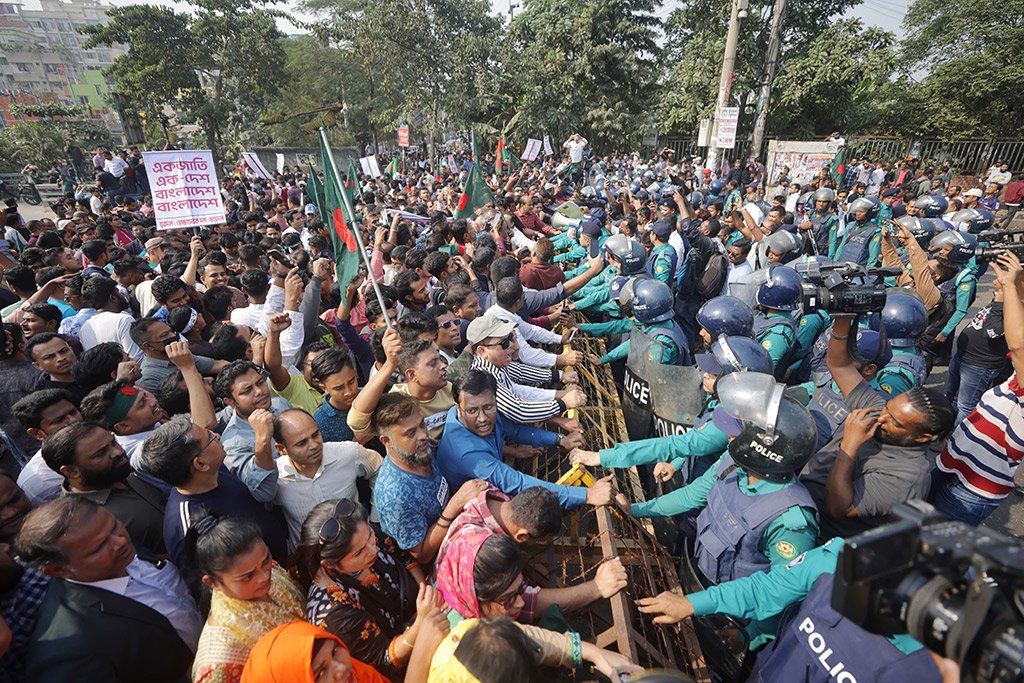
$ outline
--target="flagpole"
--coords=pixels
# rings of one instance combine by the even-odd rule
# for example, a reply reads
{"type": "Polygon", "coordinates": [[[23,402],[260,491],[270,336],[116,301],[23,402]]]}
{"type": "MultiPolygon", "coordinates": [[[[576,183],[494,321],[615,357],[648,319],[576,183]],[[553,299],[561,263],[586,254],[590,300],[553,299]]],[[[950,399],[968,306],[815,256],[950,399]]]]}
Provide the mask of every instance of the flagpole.
{"type": "Polygon", "coordinates": [[[355,237],[360,254],[367,269],[367,276],[371,281],[376,297],[381,307],[382,314],[388,329],[392,329],[392,322],[388,314],[386,304],[378,282],[374,275],[369,257],[366,252],[361,235],[361,229],[356,223],[356,216],[350,199],[344,186],[341,182],[340,177],[334,161],[333,154],[325,134],[325,130],[322,126],[319,131],[323,145],[328,154],[328,159],[336,184],[339,189],[346,210],[353,220],[353,225],[351,231],[355,237]]]}

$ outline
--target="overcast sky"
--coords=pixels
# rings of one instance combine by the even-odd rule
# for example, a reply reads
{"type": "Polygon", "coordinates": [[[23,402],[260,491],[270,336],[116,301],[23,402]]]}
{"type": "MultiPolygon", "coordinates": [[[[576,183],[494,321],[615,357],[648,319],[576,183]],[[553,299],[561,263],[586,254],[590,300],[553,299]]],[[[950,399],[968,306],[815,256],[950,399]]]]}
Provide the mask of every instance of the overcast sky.
{"type": "MultiPolygon", "coordinates": [[[[864,0],[862,4],[850,11],[845,15],[861,19],[866,25],[877,26],[896,33],[897,37],[902,37],[903,33],[901,26],[902,20],[910,0],[864,0]]],[[[510,0],[490,0],[494,11],[507,16],[510,0]]],[[[676,0],[665,0],[665,4],[657,11],[658,15],[664,17],[681,4],[676,0]]],[[[279,21],[280,28],[289,34],[301,31],[287,21],[279,21]]],[[[138,3],[129,0],[106,0],[110,3],[119,6],[138,3]]],[[[23,0],[26,7],[36,10],[39,6],[37,0],[23,0]]],[[[176,5],[168,0],[147,0],[147,4],[176,5]]],[[[298,3],[290,1],[284,7],[294,7],[298,3]]],[[[521,6],[523,0],[512,0],[516,5],[521,6]]]]}

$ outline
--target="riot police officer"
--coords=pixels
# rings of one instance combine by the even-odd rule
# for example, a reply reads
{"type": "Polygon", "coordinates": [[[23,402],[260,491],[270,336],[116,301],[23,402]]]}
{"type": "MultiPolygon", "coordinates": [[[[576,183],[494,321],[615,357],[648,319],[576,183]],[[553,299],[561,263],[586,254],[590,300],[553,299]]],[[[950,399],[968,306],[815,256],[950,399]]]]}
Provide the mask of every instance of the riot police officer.
{"type": "Polygon", "coordinates": [[[598,277],[574,295],[576,309],[597,313],[602,305],[609,303],[609,287],[612,280],[617,276],[635,275],[643,270],[646,252],[640,243],[623,235],[612,235],[604,244],[601,249],[609,264],[598,277]]]}
{"type": "MultiPolygon", "coordinates": [[[[697,354],[696,363],[702,373],[700,390],[703,394],[704,409],[690,431],[681,434],[642,439],[619,444],[596,452],[579,449],[571,454],[572,463],[611,468],[625,468],[640,465],[654,465],[654,481],[667,481],[678,471],[683,472],[684,481],[692,481],[705,472],[725,451],[730,438],[713,422],[713,414],[719,403],[716,391],[717,382],[723,377],[734,372],[747,371],[770,374],[772,370],[771,360],[766,351],[747,336],[722,336],[711,345],[710,353],[697,354]]],[[[678,387],[681,392],[696,390],[698,387],[678,387]]]]}
{"type": "Polygon", "coordinates": [[[831,188],[820,188],[813,193],[814,208],[805,212],[804,221],[798,224],[799,229],[810,236],[811,253],[832,258],[838,246],[838,239],[839,219],[833,209],[833,203],[835,199],[835,191],[831,188]]]}
{"type": "Polygon", "coordinates": [[[966,208],[956,212],[950,217],[950,221],[954,224],[966,229],[969,233],[976,235],[984,231],[991,229],[994,221],[994,217],[991,211],[983,208],[966,208]]]}
{"type": "Polygon", "coordinates": [[[700,327],[699,334],[705,345],[709,347],[720,335],[753,337],[753,327],[754,315],[752,309],[743,301],[735,297],[724,295],[710,299],[701,306],[696,315],[697,322],[700,327]]]}
{"type": "MultiPolygon", "coordinates": [[[[673,295],[667,284],[650,278],[638,278],[633,282],[630,306],[634,325],[643,333],[659,342],[661,346],[661,355],[657,362],[668,365],[689,364],[690,355],[681,327],[673,320],[673,295]]],[[[628,339],[600,357],[591,356],[590,360],[598,365],[617,360],[624,359],[629,355],[630,343],[628,339]]]]}
{"type": "Polygon", "coordinates": [[[892,351],[892,359],[880,369],[874,379],[874,385],[892,396],[896,396],[916,386],[923,386],[927,378],[927,364],[923,354],[918,346],[918,341],[928,325],[928,315],[924,304],[919,297],[908,290],[894,288],[887,291],[885,306],[879,315],[892,351]]]}
{"type": "Polygon", "coordinates": [[[637,517],[672,516],[699,509],[694,547],[695,560],[704,582],[718,584],[769,569],[770,565],[787,563],[816,545],[818,529],[816,506],[796,475],[812,454],[817,437],[814,421],[806,409],[793,399],[783,395],[783,388],[767,373],[735,372],[719,380],[718,389],[721,404],[712,417],[718,428],[732,437],[725,455],[701,477],[676,491],[646,502],[632,504],[632,512],[637,517]]]}
{"type": "Polygon", "coordinates": [[[933,658],[920,643],[907,634],[876,635],[862,629],[832,608],[831,599],[835,574],[845,540],[837,536],[821,546],[808,551],[789,563],[699,592],[684,596],[669,592],[637,601],[639,612],[655,615],[654,624],[673,624],[687,617],[723,614],[763,621],[784,614],[776,635],[764,634],[750,642],[751,650],[772,640],[758,655],[755,668],[748,680],[754,683],[776,683],[786,681],[801,681],[807,683],[890,683],[894,681],[912,681],[916,683],[937,683],[943,679],[933,658]],[[786,610],[798,602],[799,608],[786,610]]]}
{"type": "Polygon", "coordinates": [[[646,269],[648,275],[671,286],[674,285],[678,261],[678,255],[674,247],[669,244],[669,239],[674,230],[673,221],[666,219],[661,219],[651,224],[650,229],[651,240],[654,246],[647,258],[646,269]]]}
{"type": "Polygon", "coordinates": [[[977,270],[972,265],[977,241],[973,234],[946,231],[936,236],[930,244],[930,249],[940,245],[936,269],[940,274],[938,287],[943,299],[942,303],[932,314],[928,325],[919,343],[930,363],[938,359],[945,359],[949,357],[952,337],[957,327],[967,314],[975,298],[978,276],[977,270]]]}
{"type": "Polygon", "coordinates": [[[941,218],[946,212],[948,208],[948,201],[944,196],[925,195],[916,199],[912,205],[916,210],[917,214],[911,214],[908,206],[908,215],[919,215],[928,218],[941,218]]]}
{"type": "Polygon", "coordinates": [[[754,299],[759,309],[754,318],[754,337],[768,352],[772,358],[775,369],[775,378],[782,380],[799,353],[796,324],[791,313],[799,307],[801,292],[801,277],[795,270],[786,266],[774,265],[769,268],[766,280],[758,289],[754,299]]]}
{"type": "Polygon", "coordinates": [[[881,205],[878,199],[873,197],[861,197],[850,203],[848,214],[854,218],[854,222],[847,221],[845,234],[836,252],[836,260],[844,262],[853,262],[863,266],[874,267],[878,265],[881,249],[881,232],[878,220],[881,205]]]}

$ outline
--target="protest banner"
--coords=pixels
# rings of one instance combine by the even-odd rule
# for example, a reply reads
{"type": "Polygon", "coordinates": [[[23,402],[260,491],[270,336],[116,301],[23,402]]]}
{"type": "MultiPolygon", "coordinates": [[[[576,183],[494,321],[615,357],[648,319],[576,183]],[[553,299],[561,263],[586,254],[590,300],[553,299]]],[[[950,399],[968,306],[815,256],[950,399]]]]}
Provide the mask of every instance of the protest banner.
{"type": "Polygon", "coordinates": [[[539,155],[541,147],[541,140],[530,138],[527,141],[525,149],[521,157],[522,160],[527,161],[535,161],[539,155]]]}
{"type": "Polygon", "coordinates": [[[397,129],[397,143],[399,147],[410,147],[409,134],[409,126],[402,126],[397,129]]]}
{"type": "Polygon", "coordinates": [[[277,172],[282,174],[284,173],[285,159],[285,155],[282,153],[276,153],[276,162],[277,172]]]}
{"type": "Polygon", "coordinates": [[[377,161],[375,155],[359,158],[359,164],[364,175],[376,178],[380,177],[382,175],[377,161]]]}
{"type": "Polygon", "coordinates": [[[549,135],[543,135],[543,144],[544,152],[545,156],[550,156],[555,155],[551,144],[549,135]]]}
{"type": "Polygon", "coordinates": [[[144,161],[152,190],[153,204],[158,230],[168,230],[224,223],[225,212],[220,192],[216,168],[210,150],[174,150],[176,151],[143,152],[144,161]]]}
{"type": "Polygon", "coordinates": [[[450,172],[454,174],[459,173],[459,168],[455,160],[455,155],[449,154],[447,158],[448,167],[450,172]]]}
{"type": "Polygon", "coordinates": [[[246,165],[251,169],[256,176],[269,181],[273,180],[273,176],[265,167],[255,153],[249,152],[242,152],[241,156],[246,165]]]}

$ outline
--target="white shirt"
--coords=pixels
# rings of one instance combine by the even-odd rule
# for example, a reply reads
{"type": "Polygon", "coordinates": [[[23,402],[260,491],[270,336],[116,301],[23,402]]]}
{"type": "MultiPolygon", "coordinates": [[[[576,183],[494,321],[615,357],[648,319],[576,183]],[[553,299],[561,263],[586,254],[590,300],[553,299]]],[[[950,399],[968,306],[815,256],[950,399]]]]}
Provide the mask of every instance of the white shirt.
{"type": "Polygon", "coordinates": [[[568,149],[571,163],[577,164],[582,161],[584,149],[588,143],[585,138],[581,138],[578,142],[572,139],[567,140],[562,147],[568,149]]]}
{"type": "MultiPolygon", "coordinates": [[[[381,456],[353,441],[327,442],[323,444],[322,464],[312,478],[300,474],[287,456],[277,457],[278,481],[274,502],[282,507],[287,522],[289,538],[289,548],[294,549],[298,542],[302,525],[311,510],[318,504],[326,500],[345,498],[358,502],[356,479],[361,477],[367,480],[372,488],[375,484],[378,472],[383,460],[381,456]]],[[[370,521],[376,521],[376,510],[371,510],[370,521]]]]}
{"type": "Polygon", "coordinates": [[[876,195],[880,192],[880,187],[885,177],[885,171],[881,168],[875,168],[870,174],[867,184],[866,195],[876,195]]]}
{"type": "MultiPolygon", "coordinates": [[[[230,316],[231,323],[235,325],[245,325],[258,332],[265,338],[268,334],[268,324],[267,319],[270,314],[283,311],[285,293],[283,288],[272,284],[269,290],[264,304],[251,304],[246,307],[233,309],[230,316]]],[[[303,313],[296,311],[287,311],[292,321],[291,326],[282,333],[280,341],[281,345],[282,363],[286,367],[292,364],[301,349],[304,340],[303,319],[303,313]]]]}
{"type": "Polygon", "coordinates": [[[17,484],[25,493],[34,506],[39,506],[62,495],[63,476],[50,468],[43,459],[40,448],[29,460],[18,475],[17,484]]]}
{"type": "Polygon", "coordinates": [[[123,177],[128,166],[126,162],[119,157],[114,157],[104,162],[104,170],[118,178],[122,178],[123,177]]]}
{"type": "Polygon", "coordinates": [[[785,211],[795,213],[800,195],[800,193],[791,193],[787,195],[785,202],[785,211]]]}
{"type": "Polygon", "coordinates": [[[102,209],[103,199],[99,196],[94,195],[89,198],[90,209],[93,214],[99,215],[102,209]]]}
{"type": "Polygon", "coordinates": [[[145,280],[135,286],[134,295],[139,304],[141,314],[145,315],[159,304],[151,292],[154,280],[145,280]]]}
{"type": "Polygon", "coordinates": [[[73,582],[109,591],[134,600],[151,608],[166,617],[186,645],[195,653],[203,626],[203,622],[193,599],[175,566],[167,561],[158,566],[135,557],[127,567],[127,576],[93,582],[73,582]]]}
{"type": "Polygon", "coordinates": [[[84,351],[106,342],[117,342],[133,360],[141,363],[143,358],[143,352],[130,337],[129,330],[135,319],[128,313],[117,313],[106,311],[101,311],[88,320],[80,329],[79,338],[84,351]]]}
{"type": "Polygon", "coordinates": [[[129,435],[115,435],[115,439],[124,450],[133,468],[137,470],[142,469],[139,459],[141,455],[142,446],[147,438],[152,435],[159,424],[155,424],[151,430],[129,435]]]}
{"type": "Polygon", "coordinates": [[[532,340],[540,344],[561,344],[561,335],[531,324],[525,321],[518,315],[501,308],[498,304],[494,304],[485,311],[484,315],[491,315],[499,319],[516,324],[515,332],[519,345],[519,359],[522,363],[538,367],[553,367],[556,363],[556,355],[532,346],[527,342],[532,340]]]}
{"type": "Polygon", "coordinates": [[[726,282],[724,284],[720,295],[729,295],[731,285],[735,282],[741,282],[749,279],[749,275],[753,272],[751,265],[746,260],[737,265],[729,262],[729,268],[726,282]]]}
{"type": "Polygon", "coordinates": [[[678,230],[674,230],[669,234],[668,244],[672,246],[675,249],[677,257],[677,264],[682,264],[686,254],[685,243],[682,235],[678,230]]]}

